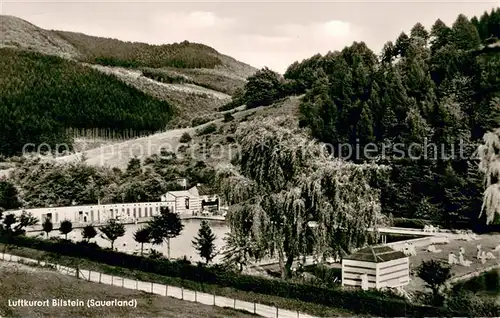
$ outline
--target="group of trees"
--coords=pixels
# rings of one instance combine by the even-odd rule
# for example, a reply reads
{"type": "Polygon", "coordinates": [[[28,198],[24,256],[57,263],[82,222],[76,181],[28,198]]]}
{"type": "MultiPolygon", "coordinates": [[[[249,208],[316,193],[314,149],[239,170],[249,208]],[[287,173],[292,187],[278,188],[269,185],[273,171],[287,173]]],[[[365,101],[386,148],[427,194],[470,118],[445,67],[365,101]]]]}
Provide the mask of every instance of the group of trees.
{"type": "Polygon", "coordinates": [[[13,155],[22,153],[24,144],[32,143],[36,146],[46,142],[54,151],[56,144],[72,145],[72,140],[67,134],[67,128],[96,129],[110,129],[119,134],[126,130],[153,132],[164,128],[173,116],[173,108],[166,102],[155,99],[122,82],[116,78],[75,62],[56,57],[6,48],[1,48],[0,53],[0,116],[0,154],[13,155]]]}
{"type": "MultiPolygon", "coordinates": [[[[134,234],[134,239],[141,244],[141,256],[143,253],[143,245],[146,243],[150,243],[154,245],[160,245],[166,242],[167,248],[167,258],[170,259],[170,240],[180,235],[184,227],[178,214],[170,211],[167,207],[162,207],[159,214],[154,216],[148,223],[146,226],[138,230],[134,234]]],[[[206,265],[213,260],[217,253],[215,244],[216,236],[212,231],[207,221],[202,221],[198,234],[192,242],[193,247],[197,250],[200,257],[205,260],[206,265]]]]}
{"type": "MultiPolygon", "coordinates": [[[[143,255],[144,244],[162,245],[165,242],[167,246],[167,258],[170,259],[170,240],[180,235],[184,227],[178,214],[170,211],[167,207],[160,208],[160,214],[156,215],[143,227],[134,232],[133,236],[135,241],[141,245],[140,255],[143,255]]],[[[193,247],[197,250],[200,257],[204,259],[206,264],[213,260],[217,254],[217,250],[215,244],[216,236],[212,231],[207,221],[202,221],[198,234],[192,242],[193,247]]],[[[109,219],[107,223],[98,229],[102,233],[101,237],[109,241],[113,251],[115,241],[119,238],[124,236],[126,231],[124,224],[119,222],[115,219],[109,219]]],[[[82,237],[87,243],[98,235],[98,232],[94,226],[90,224],[82,228],[82,237]]],[[[68,240],[68,234],[73,231],[73,226],[70,220],[65,220],[60,223],[59,232],[68,240]]],[[[53,229],[53,224],[50,219],[46,219],[42,224],[42,229],[48,239],[53,229]]],[[[12,224],[8,220],[7,224],[12,224]]]]}
{"type": "Polygon", "coordinates": [[[11,180],[0,182],[0,207],[7,209],[13,209],[18,207],[22,204],[27,207],[67,206],[71,205],[96,204],[98,200],[102,203],[112,203],[151,202],[158,201],[162,195],[169,191],[180,190],[181,186],[173,180],[180,178],[186,178],[189,186],[199,183],[209,185],[213,182],[214,170],[202,162],[189,158],[182,159],[163,151],[162,155],[154,155],[145,159],[143,163],[137,158],[131,159],[125,171],[115,168],[96,167],[88,165],[83,162],[66,163],[43,162],[38,159],[26,161],[12,172],[11,180]],[[19,191],[17,195],[16,186],[19,191]]]}
{"type": "MultiPolygon", "coordinates": [[[[114,242],[120,237],[125,236],[125,227],[122,223],[118,223],[116,219],[111,219],[104,225],[98,228],[101,233],[102,233],[101,237],[107,240],[111,243],[111,249],[114,249],[114,242]]],[[[93,225],[89,224],[84,227],[81,232],[82,237],[85,242],[89,243],[91,239],[95,238],[99,234],[97,230],[93,225]]],[[[72,222],[68,220],[63,220],[59,226],[59,232],[64,235],[66,240],[68,239],[68,235],[74,230],[72,222]]],[[[51,220],[47,218],[42,224],[42,231],[45,233],[47,238],[49,238],[49,234],[53,231],[53,224],[51,220]]]]}
{"type": "Polygon", "coordinates": [[[178,43],[159,45],[154,45],[136,42],[127,42],[116,39],[92,36],[86,34],[63,31],[53,31],[57,35],[67,41],[77,49],[80,54],[80,59],[85,62],[107,65],[125,67],[145,67],[160,68],[165,67],[188,68],[212,68],[222,64],[219,53],[214,49],[208,46],[202,44],[185,41],[178,43]]]}
{"type": "MultiPolygon", "coordinates": [[[[323,56],[319,54],[290,66],[282,79],[267,68],[250,78],[242,97],[253,95],[254,87],[258,93],[254,99],[261,105],[268,105],[269,96],[298,95],[305,94],[300,109],[301,115],[300,126],[308,128],[316,139],[327,144],[332,154],[354,162],[376,162],[389,165],[392,169],[388,181],[380,184],[383,214],[397,217],[427,219],[448,227],[470,226],[480,216],[483,191],[483,176],[474,153],[484,134],[500,127],[500,57],[498,46],[500,8],[470,19],[460,14],[450,28],[438,19],[429,31],[420,23],[415,24],[408,35],[403,31],[394,42],[387,42],[379,57],[362,42],[356,42],[340,51],[330,52],[323,56]],[[368,158],[364,151],[367,145],[375,146],[375,156],[368,158]]],[[[496,188],[495,184],[489,184],[489,199],[496,188]]],[[[484,224],[486,219],[482,218],[478,224],[484,224]]]]}

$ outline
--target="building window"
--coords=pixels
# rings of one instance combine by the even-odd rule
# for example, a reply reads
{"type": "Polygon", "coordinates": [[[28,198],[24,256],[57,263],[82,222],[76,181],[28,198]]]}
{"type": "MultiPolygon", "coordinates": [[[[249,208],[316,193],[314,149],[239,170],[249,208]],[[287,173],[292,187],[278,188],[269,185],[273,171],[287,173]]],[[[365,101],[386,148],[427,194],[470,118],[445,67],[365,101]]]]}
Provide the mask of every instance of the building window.
{"type": "Polygon", "coordinates": [[[189,198],[186,198],[185,201],[185,205],[186,209],[189,209],[189,198]]]}
{"type": "Polygon", "coordinates": [[[136,208],[133,208],[133,217],[136,217],[136,208]]]}
{"type": "Polygon", "coordinates": [[[130,216],[130,210],[131,209],[127,208],[127,216],[130,216]]]}

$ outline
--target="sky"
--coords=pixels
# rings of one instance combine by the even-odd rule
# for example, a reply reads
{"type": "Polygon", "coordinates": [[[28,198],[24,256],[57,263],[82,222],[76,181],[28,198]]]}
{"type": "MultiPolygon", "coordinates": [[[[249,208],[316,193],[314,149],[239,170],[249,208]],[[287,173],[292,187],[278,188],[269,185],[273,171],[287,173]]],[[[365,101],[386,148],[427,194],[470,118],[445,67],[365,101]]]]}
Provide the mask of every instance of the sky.
{"type": "Polygon", "coordinates": [[[116,1],[42,1],[0,0],[0,14],[17,16],[45,29],[51,29],[80,32],[92,35],[156,44],[179,42],[186,40],[206,44],[225,54],[258,68],[266,66],[282,74],[290,64],[318,53],[339,50],[355,41],[364,41],[375,53],[379,53],[384,43],[390,40],[394,41],[402,31],[408,32],[417,21],[430,28],[438,17],[450,26],[461,12],[469,17],[480,15],[485,11],[500,6],[500,0],[466,1],[316,1],[227,1],[116,1]]]}

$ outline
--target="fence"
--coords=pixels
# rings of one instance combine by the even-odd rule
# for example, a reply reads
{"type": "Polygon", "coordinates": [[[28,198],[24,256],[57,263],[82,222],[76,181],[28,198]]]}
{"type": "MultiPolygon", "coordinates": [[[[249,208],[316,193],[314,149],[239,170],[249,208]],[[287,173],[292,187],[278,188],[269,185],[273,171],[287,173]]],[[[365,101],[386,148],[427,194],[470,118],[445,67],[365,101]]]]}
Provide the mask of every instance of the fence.
{"type": "Polygon", "coordinates": [[[135,280],[88,270],[74,268],[18,256],[9,254],[1,253],[1,260],[11,262],[48,267],[53,267],[57,272],[91,282],[105,284],[130,289],[141,291],[162,296],[166,296],[176,298],[182,300],[220,307],[227,307],[245,311],[265,317],[274,318],[314,318],[316,317],[301,312],[282,309],[274,306],[265,305],[253,302],[249,302],[221,296],[189,290],[184,288],[150,282],[135,280]]]}

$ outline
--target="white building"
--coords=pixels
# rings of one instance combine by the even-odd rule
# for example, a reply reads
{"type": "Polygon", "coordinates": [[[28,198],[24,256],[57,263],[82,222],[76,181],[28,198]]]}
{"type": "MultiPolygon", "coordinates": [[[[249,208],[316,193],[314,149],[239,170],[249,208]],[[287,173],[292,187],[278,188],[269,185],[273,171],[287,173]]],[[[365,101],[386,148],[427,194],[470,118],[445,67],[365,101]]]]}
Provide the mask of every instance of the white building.
{"type": "Polygon", "coordinates": [[[129,220],[141,219],[150,217],[160,213],[160,207],[166,206],[173,210],[174,208],[174,202],[165,201],[165,202],[122,203],[114,204],[102,204],[75,206],[27,209],[14,211],[10,212],[18,215],[24,211],[29,212],[38,219],[41,225],[48,217],[53,223],[57,224],[65,220],[69,220],[73,223],[101,223],[113,218],[129,220]]]}
{"type": "Polygon", "coordinates": [[[62,207],[37,208],[12,211],[5,212],[18,215],[25,211],[30,213],[39,220],[39,224],[44,222],[48,217],[55,225],[67,219],[75,224],[82,224],[103,223],[110,219],[115,218],[128,221],[141,220],[145,218],[149,218],[160,213],[160,207],[168,207],[171,212],[178,213],[182,215],[195,215],[203,211],[203,205],[210,206],[215,206],[218,210],[218,197],[213,195],[203,194],[204,189],[202,185],[198,185],[200,189],[196,186],[188,190],[175,191],[171,191],[162,196],[160,202],[123,203],[109,204],[100,204],[62,207]]]}
{"type": "Polygon", "coordinates": [[[198,185],[186,190],[174,191],[170,191],[161,197],[161,202],[173,202],[175,212],[184,215],[196,215],[205,210],[219,210],[219,200],[218,195],[210,194],[208,189],[199,183],[198,185]]]}
{"type": "Polygon", "coordinates": [[[342,286],[362,286],[363,279],[367,282],[366,287],[371,288],[398,287],[408,285],[410,280],[409,257],[400,251],[397,251],[387,246],[378,246],[376,247],[369,247],[361,249],[342,259],[342,286]]]}

